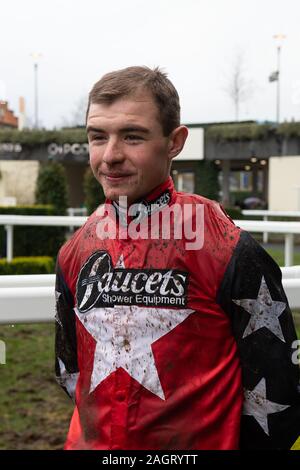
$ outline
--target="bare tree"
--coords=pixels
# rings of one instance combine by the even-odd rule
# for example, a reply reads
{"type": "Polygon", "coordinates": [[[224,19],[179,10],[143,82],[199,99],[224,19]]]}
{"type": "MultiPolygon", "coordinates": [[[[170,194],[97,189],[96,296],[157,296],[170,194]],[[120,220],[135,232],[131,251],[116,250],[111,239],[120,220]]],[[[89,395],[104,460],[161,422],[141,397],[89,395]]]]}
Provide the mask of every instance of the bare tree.
{"type": "Polygon", "coordinates": [[[85,125],[86,115],[87,105],[88,101],[88,97],[84,95],[78,100],[74,110],[73,117],[73,125],[81,126],[85,125]]]}
{"type": "Polygon", "coordinates": [[[81,96],[75,104],[73,109],[71,113],[70,114],[70,118],[67,118],[63,117],[61,121],[62,121],[61,127],[71,127],[84,126],[85,124],[86,112],[88,100],[88,96],[81,96]]]}
{"type": "Polygon", "coordinates": [[[243,54],[240,52],[238,52],[233,62],[231,71],[228,76],[227,83],[225,87],[226,94],[228,94],[234,105],[235,113],[235,121],[239,121],[240,104],[246,101],[253,96],[253,85],[252,80],[246,78],[245,63],[243,54]]]}

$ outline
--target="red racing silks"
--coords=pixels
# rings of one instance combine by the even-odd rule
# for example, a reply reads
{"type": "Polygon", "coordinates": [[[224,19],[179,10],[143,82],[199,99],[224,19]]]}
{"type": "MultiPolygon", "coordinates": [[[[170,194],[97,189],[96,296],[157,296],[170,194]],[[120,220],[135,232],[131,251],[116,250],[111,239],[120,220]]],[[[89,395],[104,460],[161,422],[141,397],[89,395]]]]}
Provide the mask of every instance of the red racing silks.
{"type": "MultiPolygon", "coordinates": [[[[242,311],[242,307],[228,300],[233,289],[235,253],[241,243],[241,232],[215,203],[199,196],[176,192],[170,178],[131,210],[126,210],[109,201],[90,216],[88,220],[60,250],[57,268],[56,374],[59,382],[76,403],[65,447],[67,449],[163,449],[236,449],[240,447],[241,419],[254,420],[254,425],[261,426],[251,415],[243,415],[245,393],[242,381],[243,364],[240,357],[241,334],[234,329],[236,315],[232,309],[242,311]],[[162,224],[167,232],[162,233],[162,224]]],[[[246,323],[248,313],[244,309],[240,314],[246,323]]],[[[245,267],[241,276],[247,277],[249,273],[245,267]]],[[[235,297],[240,298],[235,281],[235,297]]]]}

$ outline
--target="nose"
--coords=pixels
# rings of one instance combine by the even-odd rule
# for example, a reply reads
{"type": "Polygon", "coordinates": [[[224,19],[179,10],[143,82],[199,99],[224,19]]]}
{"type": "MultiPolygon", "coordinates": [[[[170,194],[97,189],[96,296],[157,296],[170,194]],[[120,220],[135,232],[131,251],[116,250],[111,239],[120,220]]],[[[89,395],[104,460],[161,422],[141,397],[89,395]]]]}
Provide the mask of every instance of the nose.
{"type": "Polygon", "coordinates": [[[124,160],[124,156],[119,142],[115,139],[109,139],[107,143],[105,144],[105,148],[103,156],[103,162],[109,165],[122,162],[124,160]]]}

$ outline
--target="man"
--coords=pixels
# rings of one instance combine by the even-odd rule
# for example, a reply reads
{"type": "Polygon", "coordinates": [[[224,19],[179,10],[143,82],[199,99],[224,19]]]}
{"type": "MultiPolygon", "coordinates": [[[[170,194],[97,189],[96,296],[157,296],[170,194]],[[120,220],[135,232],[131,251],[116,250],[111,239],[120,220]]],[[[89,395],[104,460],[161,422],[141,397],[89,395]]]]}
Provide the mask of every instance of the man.
{"type": "Polygon", "coordinates": [[[294,358],[296,337],[292,318],[282,286],[280,270],[263,249],[246,233],[237,228],[216,203],[199,196],[176,192],[170,177],[171,162],[183,148],[188,132],[180,123],[179,95],[164,73],[144,67],[131,67],[103,76],[90,91],[87,114],[87,128],[91,167],[106,196],[106,205],[99,208],[60,250],[57,263],[56,372],[60,384],[76,402],[65,449],[209,449],[268,448],[290,448],[299,435],[299,369],[294,358]]]}

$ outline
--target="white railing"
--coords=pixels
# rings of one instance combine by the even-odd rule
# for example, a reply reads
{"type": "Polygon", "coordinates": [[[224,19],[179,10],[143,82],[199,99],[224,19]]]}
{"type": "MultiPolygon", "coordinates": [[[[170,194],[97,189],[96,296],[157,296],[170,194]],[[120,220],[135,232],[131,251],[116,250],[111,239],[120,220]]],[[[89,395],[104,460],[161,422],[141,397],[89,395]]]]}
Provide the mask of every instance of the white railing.
{"type": "MultiPolygon", "coordinates": [[[[9,276],[0,276],[0,324],[31,323],[51,322],[54,321],[55,311],[55,275],[13,275],[9,276]]],[[[300,266],[295,266],[288,268],[282,268],[283,280],[283,284],[291,309],[300,309],[300,266]]]]}
{"type": "Polygon", "coordinates": [[[282,211],[262,210],[253,210],[247,209],[243,210],[242,209],[242,214],[248,216],[254,216],[273,217],[285,217],[300,218],[300,211],[282,211]]]}
{"type": "MultiPolygon", "coordinates": [[[[0,215],[0,225],[5,225],[7,236],[7,248],[6,257],[9,262],[13,259],[13,229],[14,225],[49,226],[66,226],[70,227],[83,225],[87,219],[87,217],[74,216],[34,216],[12,215],[0,215]]],[[[235,220],[234,222],[241,228],[250,232],[257,232],[280,233],[285,235],[285,266],[290,266],[293,264],[294,244],[294,234],[300,234],[300,222],[253,221],[241,220],[235,220]]]]}
{"type": "Polygon", "coordinates": [[[36,323],[53,321],[55,309],[55,297],[54,293],[55,275],[6,275],[0,276],[0,324],[17,323],[36,323]]]}
{"type": "Polygon", "coordinates": [[[270,233],[284,234],[285,241],[284,254],[285,266],[288,267],[293,265],[294,251],[294,234],[300,234],[300,222],[289,222],[273,221],[239,220],[234,220],[235,224],[245,230],[251,232],[259,233],[263,232],[270,233]]]}
{"type": "Polygon", "coordinates": [[[293,266],[291,267],[285,267],[281,268],[282,274],[283,286],[287,295],[289,302],[291,308],[300,309],[300,266],[293,266]]]}
{"type": "Polygon", "coordinates": [[[53,292],[55,280],[55,274],[32,274],[30,275],[0,275],[0,290],[3,288],[16,288],[23,287],[21,288],[34,287],[51,287],[53,292]]]}
{"type": "MultiPolygon", "coordinates": [[[[256,210],[252,209],[254,210],[242,210],[242,214],[246,216],[257,216],[262,217],[264,221],[268,221],[269,217],[279,217],[296,218],[300,218],[300,211],[283,211],[261,210],[256,210]]],[[[263,235],[263,241],[264,243],[268,243],[268,232],[264,232],[263,235]]]]}
{"type": "Polygon", "coordinates": [[[6,258],[8,262],[11,262],[13,258],[13,228],[15,225],[28,226],[56,226],[77,227],[83,225],[87,219],[87,217],[75,216],[38,216],[16,215],[0,215],[0,225],[4,225],[6,230],[6,258]]]}
{"type": "MultiPolygon", "coordinates": [[[[67,213],[69,217],[77,216],[81,216],[86,217],[87,215],[87,209],[86,207],[80,208],[81,207],[72,208],[74,207],[70,207],[67,209],[67,213]]],[[[74,226],[70,226],[69,228],[70,232],[73,232],[74,230],[74,226]]]]}
{"type": "Polygon", "coordinates": [[[85,207],[69,207],[67,210],[68,216],[87,216],[87,208],[85,207]]]}

